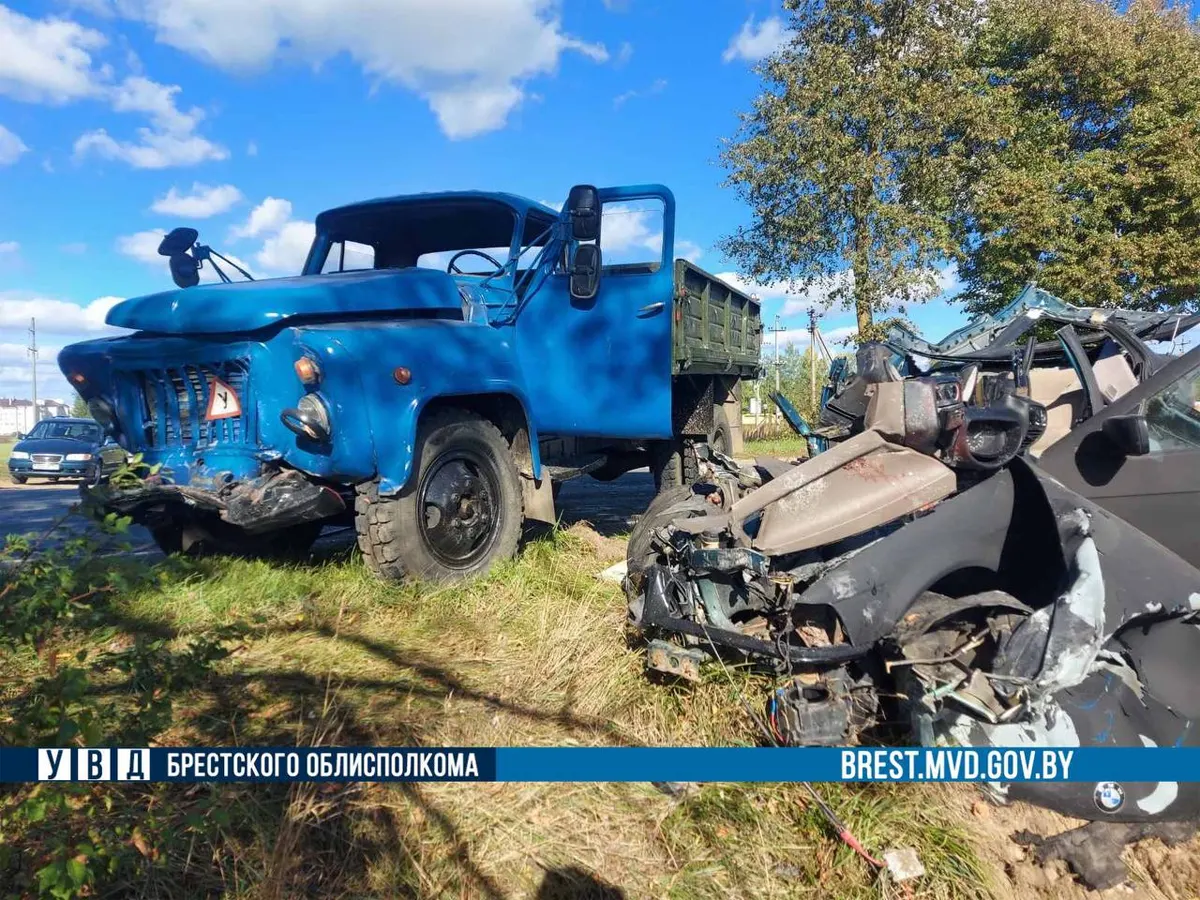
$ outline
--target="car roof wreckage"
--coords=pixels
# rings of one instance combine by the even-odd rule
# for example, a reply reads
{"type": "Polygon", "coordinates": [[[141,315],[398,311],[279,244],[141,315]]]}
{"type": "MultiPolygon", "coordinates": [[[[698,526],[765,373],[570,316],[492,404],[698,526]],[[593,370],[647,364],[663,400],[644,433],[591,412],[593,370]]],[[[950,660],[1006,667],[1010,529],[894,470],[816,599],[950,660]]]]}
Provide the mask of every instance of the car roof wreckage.
{"type": "MultiPolygon", "coordinates": [[[[1056,404],[1068,409],[1064,434],[1128,393],[1200,364],[1200,348],[1164,371],[1171,358],[1150,352],[1144,340],[1174,339],[1199,317],[1078,309],[1031,286],[1000,314],[975,321],[934,345],[895,328],[887,341],[859,348],[856,371],[827,393],[821,424],[807,431],[814,454],[802,462],[761,459],[746,465],[701,446],[701,481],[659,496],[630,536],[626,582],[631,622],[645,638],[648,669],[697,681],[704,663],[717,659],[747,664],[777,677],[763,711],[773,743],[840,746],[864,741],[941,746],[1187,746],[1200,743],[1200,696],[1195,691],[1195,660],[1200,658],[1200,570],[1120,517],[1070,489],[1037,462],[1033,450],[1059,421],[1048,410],[1056,404]],[[1060,325],[1053,341],[1034,331],[1043,320],[1060,325]],[[917,354],[935,361],[925,370],[913,369],[917,354]]],[[[1129,837],[1157,823],[1200,820],[1200,783],[1124,784],[1125,803],[1116,811],[1100,810],[1091,784],[1032,782],[988,785],[996,800],[1024,799],[1082,819],[1130,823],[1129,837]]]]}

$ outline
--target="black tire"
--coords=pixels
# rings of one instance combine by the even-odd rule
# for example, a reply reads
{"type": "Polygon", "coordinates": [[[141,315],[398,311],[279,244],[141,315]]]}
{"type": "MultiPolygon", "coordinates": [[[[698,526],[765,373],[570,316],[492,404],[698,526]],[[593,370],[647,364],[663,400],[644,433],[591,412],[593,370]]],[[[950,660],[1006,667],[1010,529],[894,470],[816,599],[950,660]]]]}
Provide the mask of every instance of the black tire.
{"type": "Polygon", "coordinates": [[[25,484],[28,480],[27,476],[19,475],[12,475],[12,480],[17,484],[25,484]]]}
{"type": "Polygon", "coordinates": [[[627,595],[631,603],[631,612],[642,588],[642,577],[645,569],[658,559],[658,553],[652,545],[653,532],[662,526],[677,519],[708,515],[719,510],[708,501],[704,493],[698,493],[692,485],[667,488],[653,500],[643,515],[639,518],[630,534],[627,546],[627,570],[625,584],[627,595]]]}
{"type": "Polygon", "coordinates": [[[182,553],[194,557],[222,555],[283,561],[297,561],[306,556],[323,529],[323,522],[304,523],[260,534],[249,534],[244,529],[219,521],[188,526],[188,547],[184,549],[185,528],[179,525],[168,525],[150,528],[150,533],[161,551],[167,555],[182,553]]]}
{"type": "Polygon", "coordinates": [[[98,463],[93,471],[89,472],[84,478],[83,483],[85,486],[91,488],[100,486],[104,481],[102,465],[98,463]]]}
{"type": "Polygon", "coordinates": [[[650,452],[651,466],[656,492],[661,494],[675,488],[689,486],[699,479],[699,461],[691,441],[684,439],[673,440],[655,442],[650,452]]]}
{"type": "Polygon", "coordinates": [[[713,429],[709,436],[708,441],[710,447],[728,456],[732,456],[732,435],[731,430],[724,406],[716,404],[713,415],[713,429]]]}
{"type": "Polygon", "coordinates": [[[524,508],[518,469],[507,441],[493,423],[465,410],[445,409],[425,417],[418,428],[415,469],[404,489],[395,497],[380,497],[377,480],[358,486],[355,507],[358,544],[370,571],[385,579],[413,578],[434,582],[462,581],[485,574],[495,562],[514,556],[522,531],[524,508]]]}

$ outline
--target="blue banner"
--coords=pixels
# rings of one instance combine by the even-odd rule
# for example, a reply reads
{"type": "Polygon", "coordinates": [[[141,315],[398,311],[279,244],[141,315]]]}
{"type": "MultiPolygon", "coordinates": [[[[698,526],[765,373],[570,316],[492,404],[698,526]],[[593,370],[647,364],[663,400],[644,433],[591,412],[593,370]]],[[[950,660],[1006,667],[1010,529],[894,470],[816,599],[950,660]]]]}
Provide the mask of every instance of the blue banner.
{"type": "Polygon", "coordinates": [[[349,782],[423,781],[583,782],[676,781],[831,782],[1200,782],[1200,748],[471,748],[278,748],[0,748],[0,782],[70,781],[237,782],[304,781],[349,782]]]}

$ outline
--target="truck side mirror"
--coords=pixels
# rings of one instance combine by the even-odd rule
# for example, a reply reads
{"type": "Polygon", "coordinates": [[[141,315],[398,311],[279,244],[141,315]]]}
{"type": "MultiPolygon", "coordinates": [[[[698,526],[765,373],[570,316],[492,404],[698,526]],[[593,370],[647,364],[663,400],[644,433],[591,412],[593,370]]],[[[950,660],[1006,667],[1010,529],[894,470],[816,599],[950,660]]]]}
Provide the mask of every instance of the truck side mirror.
{"type": "Polygon", "coordinates": [[[569,192],[567,203],[567,211],[570,218],[572,238],[576,241],[597,241],[600,236],[600,202],[597,189],[589,185],[575,185],[569,192]]]}
{"type": "Polygon", "coordinates": [[[596,295],[599,287],[601,266],[601,251],[597,244],[581,244],[576,248],[570,269],[569,288],[572,298],[580,300],[592,300],[596,295]]]}
{"type": "Polygon", "coordinates": [[[1101,431],[1125,456],[1141,456],[1150,453],[1148,424],[1144,416],[1139,414],[1110,417],[1103,422],[1101,431]]]}

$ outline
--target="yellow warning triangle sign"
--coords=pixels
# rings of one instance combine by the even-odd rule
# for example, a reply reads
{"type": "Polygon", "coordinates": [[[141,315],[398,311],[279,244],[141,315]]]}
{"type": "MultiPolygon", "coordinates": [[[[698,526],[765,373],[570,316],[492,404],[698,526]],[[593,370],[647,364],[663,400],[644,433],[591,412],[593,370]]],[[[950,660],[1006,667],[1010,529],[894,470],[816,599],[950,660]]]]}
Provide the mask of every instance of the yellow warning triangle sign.
{"type": "Polygon", "coordinates": [[[240,400],[235,390],[219,378],[213,377],[209,386],[209,401],[206,416],[207,420],[217,420],[242,416],[240,400]]]}

